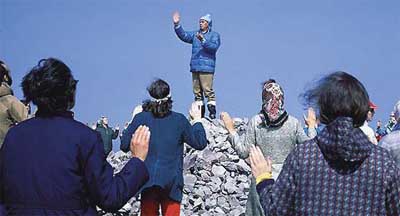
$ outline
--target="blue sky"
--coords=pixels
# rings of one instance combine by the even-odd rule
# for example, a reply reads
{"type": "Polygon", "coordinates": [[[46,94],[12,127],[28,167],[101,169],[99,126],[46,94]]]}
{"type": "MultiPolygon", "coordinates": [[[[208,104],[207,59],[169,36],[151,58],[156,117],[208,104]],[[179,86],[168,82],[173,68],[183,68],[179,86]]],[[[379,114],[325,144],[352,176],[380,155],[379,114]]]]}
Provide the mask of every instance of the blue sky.
{"type": "Polygon", "coordinates": [[[14,87],[17,97],[23,97],[19,85],[21,78],[42,57],[57,57],[70,66],[76,79],[79,79],[75,117],[83,122],[93,122],[102,115],[108,116],[112,125],[129,121],[132,108],[147,97],[146,86],[157,76],[171,83],[175,111],[186,113],[193,98],[189,68],[191,46],[180,41],[173,32],[172,13],[176,10],[180,11],[183,28],[195,31],[198,27],[198,17],[211,12],[213,20],[213,30],[220,33],[222,44],[217,54],[217,64],[215,80],[218,107],[218,111],[225,110],[239,117],[250,117],[259,111],[261,100],[261,82],[269,78],[274,78],[283,86],[286,96],[286,108],[293,116],[300,117],[304,111],[298,97],[308,85],[325,74],[338,70],[347,71],[361,80],[369,92],[371,99],[380,107],[375,118],[386,121],[395,102],[400,99],[399,91],[400,45],[400,1],[392,0],[380,1],[376,0],[272,1],[179,1],[175,0],[161,1],[150,0],[146,1],[118,0],[113,1],[77,0],[0,0],[0,58],[5,60],[11,68],[15,82],[14,87]]]}

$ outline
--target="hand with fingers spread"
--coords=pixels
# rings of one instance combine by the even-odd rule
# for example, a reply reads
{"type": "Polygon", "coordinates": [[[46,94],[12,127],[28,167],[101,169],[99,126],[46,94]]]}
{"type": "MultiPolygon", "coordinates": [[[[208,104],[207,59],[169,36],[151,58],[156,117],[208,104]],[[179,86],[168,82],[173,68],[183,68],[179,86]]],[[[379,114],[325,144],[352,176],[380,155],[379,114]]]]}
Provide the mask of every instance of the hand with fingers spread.
{"type": "Polygon", "coordinates": [[[148,151],[149,146],[150,134],[149,128],[141,125],[136,130],[132,137],[130,145],[130,149],[133,157],[136,157],[143,161],[146,159],[148,151]]]}
{"type": "Polygon", "coordinates": [[[191,106],[191,109],[189,110],[189,114],[192,120],[197,121],[201,119],[201,105],[197,102],[193,102],[191,106]]]}
{"type": "Polygon", "coordinates": [[[317,121],[316,114],[313,108],[311,107],[309,107],[308,109],[307,118],[304,114],[303,116],[305,123],[306,124],[308,128],[316,128],[317,126],[317,121]]]}
{"type": "Polygon", "coordinates": [[[180,15],[178,11],[176,11],[175,13],[174,11],[173,17],[173,21],[175,25],[178,25],[180,21],[180,15]]]}
{"type": "Polygon", "coordinates": [[[257,178],[266,173],[271,174],[272,172],[272,160],[269,158],[265,159],[265,158],[259,147],[252,146],[250,150],[250,163],[253,176],[257,179],[257,178]]]}
{"type": "Polygon", "coordinates": [[[230,134],[234,134],[236,131],[234,126],[234,122],[230,116],[227,112],[221,112],[220,117],[220,118],[223,122],[226,128],[229,132],[230,134]]]}

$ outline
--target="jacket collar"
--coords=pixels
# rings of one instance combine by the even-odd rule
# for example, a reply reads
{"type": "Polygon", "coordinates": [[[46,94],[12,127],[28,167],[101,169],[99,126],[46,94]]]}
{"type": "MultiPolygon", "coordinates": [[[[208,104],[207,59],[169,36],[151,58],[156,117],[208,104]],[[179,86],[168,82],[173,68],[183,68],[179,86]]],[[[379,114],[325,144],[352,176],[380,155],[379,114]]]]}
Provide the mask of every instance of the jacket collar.
{"type": "Polygon", "coordinates": [[[2,82],[0,86],[0,97],[8,95],[13,95],[13,92],[11,88],[7,83],[3,82],[2,82]]]}
{"type": "Polygon", "coordinates": [[[35,114],[36,117],[41,117],[45,118],[58,117],[70,118],[73,119],[74,117],[74,112],[70,111],[61,111],[53,113],[49,113],[44,111],[38,110],[35,114]]]}

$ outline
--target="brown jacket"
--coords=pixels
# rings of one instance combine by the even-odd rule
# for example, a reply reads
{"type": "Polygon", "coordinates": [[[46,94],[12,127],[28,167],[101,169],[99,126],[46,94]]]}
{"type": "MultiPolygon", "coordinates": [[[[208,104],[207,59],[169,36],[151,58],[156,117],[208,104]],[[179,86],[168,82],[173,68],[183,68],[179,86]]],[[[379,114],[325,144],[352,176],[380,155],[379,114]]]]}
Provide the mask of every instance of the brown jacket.
{"type": "Polygon", "coordinates": [[[3,82],[0,87],[0,149],[7,133],[11,126],[26,119],[27,117],[28,111],[25,105],[21,102],[14,96],[11,88],[7,84],[3,82]]]}

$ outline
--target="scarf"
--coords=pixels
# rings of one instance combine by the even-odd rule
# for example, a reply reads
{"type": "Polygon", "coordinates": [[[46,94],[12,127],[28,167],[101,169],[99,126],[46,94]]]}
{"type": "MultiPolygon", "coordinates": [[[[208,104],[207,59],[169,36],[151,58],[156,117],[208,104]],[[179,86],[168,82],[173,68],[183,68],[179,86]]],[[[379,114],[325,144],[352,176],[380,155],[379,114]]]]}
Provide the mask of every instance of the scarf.
{"type": "Polygon", "coordinates": [[[288,115],[284,107],[284,93],[280,85],[274,82],[268,82],[263,87],[263,92],[262,101],[263,101],[261,113],[263,115],[263,119],[266,125],[272,127],[278,127],[282,125],[288,119],[288,115]]]}

